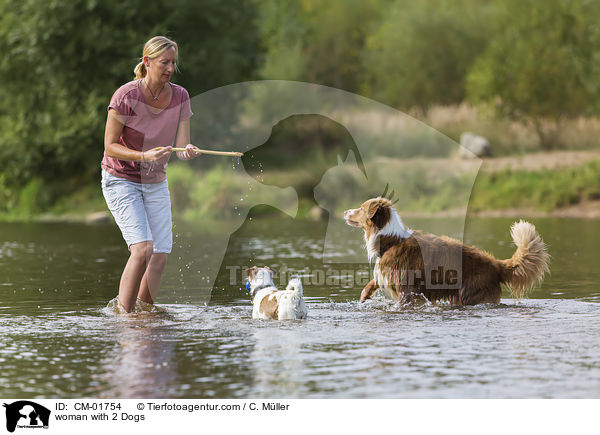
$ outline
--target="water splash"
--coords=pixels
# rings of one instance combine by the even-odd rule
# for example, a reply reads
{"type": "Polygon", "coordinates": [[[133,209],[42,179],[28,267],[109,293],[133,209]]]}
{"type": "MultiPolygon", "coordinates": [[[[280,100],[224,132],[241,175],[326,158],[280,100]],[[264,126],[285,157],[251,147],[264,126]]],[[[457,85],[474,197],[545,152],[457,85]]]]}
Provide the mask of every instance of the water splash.
{"type": "Polygon", "coordinates": [[[233,158],[232,156],[232,169],[235,170],[240,169],[238,168],[243,168],[241,157],[234,156],[233,158]]]}
{"type": "Polygon", "coordinates": [[[117,296],[109,301],[105,309],[103,310],[105,314],[128,314],[151,313],[166,313],[165,309],[152,304],[147,303],[138,298],[137,298],[135,306],[132,312],[128,313],[120,303],[117,296]]]}

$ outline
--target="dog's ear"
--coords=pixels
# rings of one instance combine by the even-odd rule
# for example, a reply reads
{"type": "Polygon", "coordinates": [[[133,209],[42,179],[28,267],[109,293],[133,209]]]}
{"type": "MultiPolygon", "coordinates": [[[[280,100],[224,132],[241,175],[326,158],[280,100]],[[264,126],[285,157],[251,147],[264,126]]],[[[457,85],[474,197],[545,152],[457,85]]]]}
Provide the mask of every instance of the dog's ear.
{"type": "Polygon", "coordinates": [[[267,268],[271,274],[272,277],[274,277],[277,272],[276,270],[270,267],[266,266],[266,270],[267,268]]]}
{"type": "Polygon", "coordinates": [[[254,266],[251,268],[245,268],[246,276],[251,278],[254,274],[256,272],[257,268],[258,267],[254,266]]]}
{"type": "Polygon", "coordinates": [[[373,201],[369,206],[367,210],[367,217],[370,219],[374,218],[373,217],[382,206],[380,202],[378,201],[373,201]]]}
{"type": "Polygon", "coordinates": [[[383,204],[378,200],[369,207],[368,214],[369,218],[377,228],[383,228],[387,224],[390,219],[390,209],[387,205],[383,204]]]}

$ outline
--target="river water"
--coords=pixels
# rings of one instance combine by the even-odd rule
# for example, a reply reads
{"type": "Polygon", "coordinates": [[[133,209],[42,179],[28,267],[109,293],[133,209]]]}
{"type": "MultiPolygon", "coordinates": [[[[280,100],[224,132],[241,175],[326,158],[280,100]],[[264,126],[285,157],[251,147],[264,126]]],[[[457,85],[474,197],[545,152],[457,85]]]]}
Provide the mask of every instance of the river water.
{"type": "MultiPolygon", "coordinates": [[[[303,279],[309,315],[305,321],[260,321],[251,319],[251,307],[240,282],[224,281],[214,287],[202,261],[217,249],[214,231],[188,224],[176,225],[176,244],[168,264],[158,304],[162,312],[118,316],[105,307],[114,296],[127,252],[116,227],[75,224],[0,224],[0,396],[25,398],[143,398],[600,398],[600,276],[597,247],[600,243],[600,221],[540,218],[533,221],[549,246],[552,255],[551,274],[526,300],[514,301],[506,293],[500,304],[468,307],[414,303],[403,306],[378,298],[363,304],[357,302],[363,280],[368,278],[369,264],[322,265],[323,234],[318,224],[300,221],[292,226],[271,218],[254,223],[250,230],[229,241],[227,264],[261,263],[296,270],[303,279]],[[333,282],[315,278],[314,270],[334,270],[333,282]],[[353,279],[345,279],[350,269],[353,279]]],[[[471,219],[465,228],[464,239],[505,259],[512,254],[508,219],[471,219]]],[[[361,233],[350,228],[331,231],[329,252],[365,255],[361,233]]],[[[420,221],[414,226],[446,234],[447,220],[420,221]]]]}

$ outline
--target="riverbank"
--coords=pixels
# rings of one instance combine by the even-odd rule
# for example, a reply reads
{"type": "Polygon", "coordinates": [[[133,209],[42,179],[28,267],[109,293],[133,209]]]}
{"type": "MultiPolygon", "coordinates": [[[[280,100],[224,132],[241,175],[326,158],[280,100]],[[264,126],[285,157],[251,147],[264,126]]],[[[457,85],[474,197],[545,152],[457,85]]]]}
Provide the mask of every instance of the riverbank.
{"type": "MultiPolygon", "coordinates": [[[[566,207],[559,208],[547,211],[543,211],[530,208],[518,208],[496,209],[474,211],[467,209],[467,218],[511,218],[515,219],[522,218],[561,218],[584,219],[600,219],[600,199],[593,201],[586,201],[566,207]]],[[[429,217],[433,218],[456,217],[460,217],[464,215],[464,211],[456,209],[454,210],[448,210],[435,213],[415,212],[407,212],[401,213],[405,217],[429,217]]]]}
{"type": "MultiPolygon", "coordinates": [[[[455,207],[454,198],[468,196],[467,216],[475,217],[548,217],[600,219],[600,151],[562,151],[524,154],[520,156],[490,158],[483,160],[464,160],[457,157],[426,159],[403,159],[377,158],[366,166],[383,168],[369,177],[372,185],[402,186],[413,193],[402,199],[400,207],[404,216],[426,216],[439,217],[464,215],[464,207],[455,207]]],[[[169,170],[169,180],[173,201],[174,216],[184,220],[231,218],[235,214],[242,215],[254,204],[262,203],[267,196],[273,205],[293,202],[292,188],[285,192],[258,182],[250,183],[244,171],[232,172],[226,168],[217,167],[200,174],[183,165],[173,165],[169,170]]],[[[1,221],[32,221],[106,223],[112,220],[106,209],[99,186],[85,186],[43,211],[18,209],[0,216],[1,221]]],[[[327,175],[319,191],[319,205],[337,214],[374,194],[368,186],[364,186],[352,165],[344,165],[327,175]]],[[[302,169],[262,175],[276,185],[302,186],[302,169]]],[[[300,205],[297,217],[311,219],[310,206],[312,198],[302,196],[301,191],[298,201],[300,205]]],[[[289,206],[286,212],[293,212],[293,207],[289,206]]]]}

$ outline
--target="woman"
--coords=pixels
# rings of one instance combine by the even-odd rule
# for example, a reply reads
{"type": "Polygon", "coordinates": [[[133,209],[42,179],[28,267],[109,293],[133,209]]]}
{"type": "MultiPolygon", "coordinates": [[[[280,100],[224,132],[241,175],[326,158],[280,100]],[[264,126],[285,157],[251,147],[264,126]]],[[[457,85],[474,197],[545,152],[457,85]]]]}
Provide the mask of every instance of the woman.
{"type": "Polygon", "coordinates": [[[107,204],[117,223],[130,250],[130,255],[120,281],[118,300],[121,311],[130,312],[135,308],[137,298],[152,305],[158,292],[168,255],[172,248],[172,223],[169,191],[166,176],[166,168],[174,143],[179,147],[186,147],[185,152],[177,152],[177,156],[184,161],[199,156],[199,150],[190,143],[190,128],[189,119],[192,115],[189,96],[184,88],[169,82],[176,69],[178,48],[176,43],[163,36],[156,36],[145,44],[141,61],[134,70],[136,79],[120,87],[114,94],[109,104],[105,135],[105,150],[102,162],[102,188],[107,204]]]}

